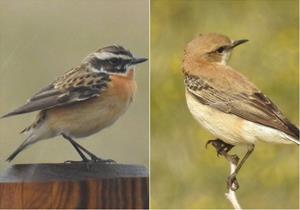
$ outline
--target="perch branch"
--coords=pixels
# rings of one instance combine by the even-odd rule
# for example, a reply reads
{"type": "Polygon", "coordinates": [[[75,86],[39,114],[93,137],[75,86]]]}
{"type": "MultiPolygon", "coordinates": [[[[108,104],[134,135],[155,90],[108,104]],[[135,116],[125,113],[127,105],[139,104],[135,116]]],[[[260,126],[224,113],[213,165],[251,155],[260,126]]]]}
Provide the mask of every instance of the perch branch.
{"type": "MultiPolygon", "coordinates": [[[[233,205],[234,209],[239,210],[241,210],[241,207],[236,196],[236,194],[234,190],[232,190],[232,187],[229,187],[227,193],[225,193],[226,197],[231,203],[233,205]]],[[[234,173],[238,163],[238,161],[229,161],[230,165],[230,174],[233,174],[234,173]]],[[[233,182],[232,184],[234,185],[235,183],[233,182]]]]}

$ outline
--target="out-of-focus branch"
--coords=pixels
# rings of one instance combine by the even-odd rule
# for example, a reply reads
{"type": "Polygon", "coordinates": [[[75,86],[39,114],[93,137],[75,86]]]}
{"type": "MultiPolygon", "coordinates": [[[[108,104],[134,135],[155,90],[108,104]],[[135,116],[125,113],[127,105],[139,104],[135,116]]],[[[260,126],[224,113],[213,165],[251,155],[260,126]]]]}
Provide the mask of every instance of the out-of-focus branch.
{"type": "MultiPolygon", "coordinates": [[[[230,188],[232,187],[229,187],[229,189],[227,193],[225,193],[225,194],[227,198],[231,203],[233,205],[234,209],[239,210],[241,210],[241,207],[236,196],[236,195],[235,191],[230,188]]],[[[230,165],[230,174],[233,174],[234,173],[237,166],[237,162],[231,161],[229,161],[230,165]]],[[[233,182],[232,184],[234,185],[235,183],[233,182]]]]}

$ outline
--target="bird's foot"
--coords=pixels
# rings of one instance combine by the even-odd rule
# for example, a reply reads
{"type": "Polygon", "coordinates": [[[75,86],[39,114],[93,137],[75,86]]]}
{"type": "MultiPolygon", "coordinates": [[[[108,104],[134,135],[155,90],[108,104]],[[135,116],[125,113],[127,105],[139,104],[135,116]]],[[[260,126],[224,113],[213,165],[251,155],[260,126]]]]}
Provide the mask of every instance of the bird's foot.
{"type": "Polygon", "coordinates": [[[228,144],[223,141],[219,139],[215,139],[217,140],[211,140],[207,141],[206,145],[206,149],[209,144],[210,144],[215,148],[217,152],[217,156],[221,155],[226,156],[229,151],[234,147],[234,145],[228,144]]]}
{"type": "Polygon", "coordinates": [[[98,162],[96,163],[111,164],[116,164],[117,162],[111,159],[102,159],[95,156],[92,156],[94,157],[90,157],[93,159],[83,160],[78,161],[70,160],[65,161],[63,162],[69,164],[84,163],[93,163],[98,162]]]}
{"type": "Polygon", "coordinates": [[[117,162],[111,159],[103,159],[96,156],[91,156],[91,161],[94,162],[106,164],[116,164],[117,162]]]}
{"type": "Polygon", "coordinates": [[[232,189],[230,190],[235,191],[239,189],[239,184],[236,177],[237,174],[236,173],[232,173],[227,179],[227,185],[228,189],[232,189]]]}
{"type": "MultiPolygon", "coordinates": [[[[215,148],[217,152],[217,156],[221,155],[225,157],[228,161],[236,166],[237,166],[239,162],[239,157],[236,155],[231,155],[227,153],[234,147],[234,145],[228,144],[219,139],[215,139],[217,140],[211,140],[207,141],[206,146],[210,144],[215,148]]],[[[228,189],[235,191],[239,188],[239,184],[236,177],[237,175],[237,173],[232,173],[227,179],[227,185],[228,189]]]]}
{"type": "Polygon", "coordinates": [[[239,158],[236,154],[232,155],[226,154],[225,157],[227,160],[236,166],[238,165],[239,159],[239,158]]]}
{"type": "MultiPolygon", "coordinates": [[[[239,184],[236,177],[237,175],[237,173],[235,172],[231,174],[227,179],[227,188],[233,190],[231,191],[235,191],[239,189],[239,184]]],[[[239,162],[239,158],[238,156],[234,154],[235,155],[230,155],[226,154],[226,156],[225,156],[228,161],[232,164],[236,166],[237,166],[239,162]]]]}
{"type": "Polygon", "coordinates": [[[90,161],[91,160],[81,160],[77,161],[71,160],[66,160],[68,161],[64,161],[64,163],[71,164],[82,163],[86,163],[90,161]]]}

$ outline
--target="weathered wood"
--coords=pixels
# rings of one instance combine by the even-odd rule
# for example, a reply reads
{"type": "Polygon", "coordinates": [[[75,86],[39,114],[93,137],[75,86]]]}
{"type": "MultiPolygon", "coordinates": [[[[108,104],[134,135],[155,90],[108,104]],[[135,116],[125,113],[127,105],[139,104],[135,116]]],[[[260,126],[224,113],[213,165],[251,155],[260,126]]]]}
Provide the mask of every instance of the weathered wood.
{"type": "Polygon", "coordinates": [[[91,164],[83,163],[64,164],[21,164],[13,165],[0,175],[0,208],[22,208],[66,208],[70,209],[81,208],[98,208],[115,209],[119,208],[126,209],[149,208],[148,175],[147,169],[143,166],[115,164],[107,164],[95,163],[91,164]]]}

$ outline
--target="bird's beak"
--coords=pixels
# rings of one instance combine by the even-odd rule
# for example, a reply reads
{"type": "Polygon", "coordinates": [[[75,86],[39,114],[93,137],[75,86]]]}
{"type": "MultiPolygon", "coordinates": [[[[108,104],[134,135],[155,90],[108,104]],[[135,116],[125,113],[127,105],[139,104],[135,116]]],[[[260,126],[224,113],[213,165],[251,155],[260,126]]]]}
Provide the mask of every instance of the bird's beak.
{"type": "Polygon", "coordinates": [[[237,46],[242,44],[250,40],[244,39],[240,39],[242,40],[237,40],[233,41],[230,48],[231,48],[231,49],[236,47],[237,46]]]}
{"type": "Polygon", "coordinates": [[[142,63],[148,60],[147,58],[134,58],[131,60],[131,64],[133,65],[137,64],[142,63]]]}

